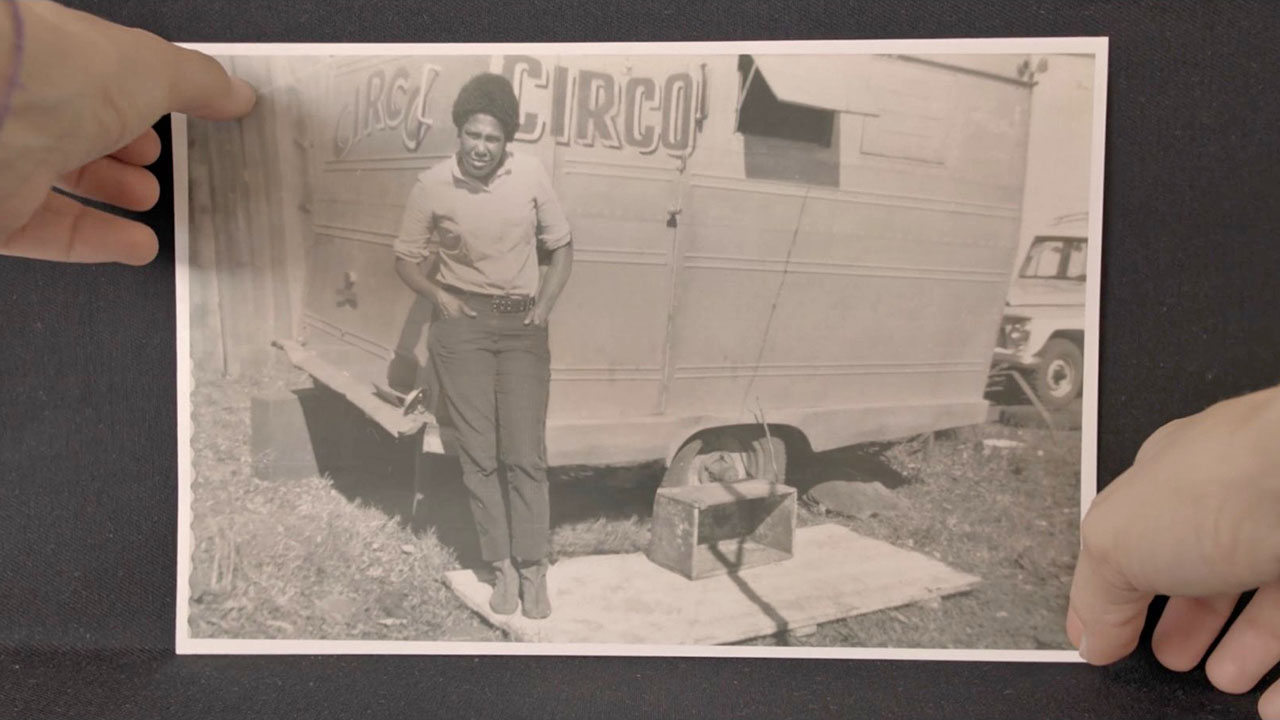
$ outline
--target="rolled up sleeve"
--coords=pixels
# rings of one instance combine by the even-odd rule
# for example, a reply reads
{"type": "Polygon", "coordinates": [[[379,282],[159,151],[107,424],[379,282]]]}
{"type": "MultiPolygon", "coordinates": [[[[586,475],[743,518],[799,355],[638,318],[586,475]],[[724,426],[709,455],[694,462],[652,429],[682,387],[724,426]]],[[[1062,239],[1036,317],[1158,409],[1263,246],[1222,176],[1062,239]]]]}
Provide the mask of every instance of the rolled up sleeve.
{"type": "Polygon", "coordinates": [[[431,240],[434,213],[432,209],[429,188],[420,178],[415,184],[409,195],[403,213],[399,232],[393,244],[395,256],[416,263],[420,262],[429,256],[433,251],[431,240]]]}
{"type": "Polygon", "coordinates": [[[549,176],[539,163],[535,163],[534,197],[537,214],[537,225],[536,234],[540,248],[549,251],[571,243],[572,238],[571,228],[549,176]]]}

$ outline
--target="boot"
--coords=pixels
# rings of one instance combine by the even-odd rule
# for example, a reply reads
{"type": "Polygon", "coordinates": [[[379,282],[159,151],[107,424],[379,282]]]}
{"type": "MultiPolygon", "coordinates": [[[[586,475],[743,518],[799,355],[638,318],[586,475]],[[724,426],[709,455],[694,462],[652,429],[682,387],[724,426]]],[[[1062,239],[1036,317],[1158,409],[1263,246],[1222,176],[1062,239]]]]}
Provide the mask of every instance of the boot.
{"type": "Polygon", "coordinates": [[[513,614],[516,610],[519,602],[517,572],[510,559],[505,559],[492,564],[496,577],[493,591],[489,603],[491,610],[497,614],[506,615],[513,614]]]}
{"type": "Polygon", "coordinates": [[[522,611],[524,616],[533,619],[542,619],[548,617],[552,611],[549,599],[546,578],[548,563],[544,560],[525,563],[519,565],[520,595],[522,602],[522,611]]]}

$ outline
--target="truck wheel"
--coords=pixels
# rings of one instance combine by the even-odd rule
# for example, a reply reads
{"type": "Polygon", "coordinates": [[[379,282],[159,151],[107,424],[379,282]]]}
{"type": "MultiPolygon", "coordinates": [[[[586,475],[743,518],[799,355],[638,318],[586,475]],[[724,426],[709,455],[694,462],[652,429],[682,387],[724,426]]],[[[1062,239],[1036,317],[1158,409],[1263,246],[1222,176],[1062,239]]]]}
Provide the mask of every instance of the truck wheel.
{"type": "Polygon", "coordinates": [[[1037,396],[1048,409],[1059,409],[1071,403],[1081,391],[1083,380],[1083,359],[1081,351],[1073,342],[1060,338],[1055,338],[1048,341],[1040,354],[1041,363],[1033,378],[1032,386],[1037,396]]]}
{"type": "Polygon", "coordinates": [[[754,429],[725,428],[702,434],[690,440],[677,452],[664,475],[662,487],[680,487],[715,482],[735,482],[750,479],[762,479],[774,482],[785,482],[786,476],[787,453],[785,443],[777,437],[767,437],[754,429]]]}

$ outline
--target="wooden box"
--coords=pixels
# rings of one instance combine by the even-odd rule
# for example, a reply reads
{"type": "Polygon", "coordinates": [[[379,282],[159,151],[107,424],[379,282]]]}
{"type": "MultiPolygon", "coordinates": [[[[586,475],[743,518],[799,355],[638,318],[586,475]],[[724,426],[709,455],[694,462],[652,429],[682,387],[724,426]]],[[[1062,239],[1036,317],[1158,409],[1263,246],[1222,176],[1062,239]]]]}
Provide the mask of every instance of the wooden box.
{"type": "Polygon", "coordinates": [[[711,483],[684,487],[659,489],[655,499],[651,535],[647,556],[652,562],[693,580],[738,571],[791,558],[796,521],[796,491],[793,487],[764,480],[748,480],[734,483],[711,483]]]}

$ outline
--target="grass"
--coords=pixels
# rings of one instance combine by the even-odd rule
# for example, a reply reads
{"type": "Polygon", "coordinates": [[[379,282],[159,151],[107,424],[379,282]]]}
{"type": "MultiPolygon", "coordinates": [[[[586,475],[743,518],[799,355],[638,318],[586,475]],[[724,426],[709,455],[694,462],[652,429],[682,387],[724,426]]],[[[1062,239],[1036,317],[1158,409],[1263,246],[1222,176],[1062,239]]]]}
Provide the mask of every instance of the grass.
{"type": "Polygon", "coordinates": [[[446,637],[455,640],[496,640],[502,638],[458,602],[443,583],[443,572],[459,566],[453,549],[441,543],[433,529],[416,530],[372,502],[352,502],[329,478],[316,477],[275,481],[260,481],[250,474],[248,408],[251,392],[262,389],[220,383],[200,385],[195,392],[196,428],[193,491],[193,569],[191,580],[190,632],[193,637],[404,640],[446,637]]]}
{"type": "MultiPolygon", "coordinates": [[[[903,480],[893,494],[903,502],[899,511],[862,518],[834,518],[807,510],[805,522],[836,520],[859,533],[931,556],[960,571],[978,575],[983,582],[968,593],[824,625],[814,636],[761,641],[814,645],[919,648],[1070,649],[1063,627],[1078,538],[1080,432],[1059,433],[1057,445],[1048,431],[989,424],[941,434],[931,445],[920,440],[881,447],[869,460],[903,480]],[[1021,444],[1008,449],[987,447],[982,441],[989,438],[1013,439],[1021,444]]],[[[857,449],[834,454],[828,461],[856,467],[857,449]]]]}
{"type": "MultiPolygon", "coordinates": [[[[387,441],[372,441],[365,457],[377,459],[351,471],[293,480],[259,480],[251,474],[249,406],[253,394],[301,384],[301,376],[288,375],[254,384],[215,380],[198,383],[193,399],[195,421],[190,629],[192,637],[396,640],[502,640],[506,638],[467,609],[442,582],[445,571],[477,565],[475,541],[455,463],[433,467],[424,510],[412,517],[411,454],[387,441]]],[[[830,479],[880,485],[894,502],[854,518],[837,515],[816,504],[803,503],[798,520],[802,526],[835,521],[863,534],[926,554],[984,581],[966,594],[828,623],[807,637],[781,636],[755,640],[753,644],[968,648],[1067,648],[1061,626],[1076,548],[1079,500],[1079,431],[1061,432],[1054,438],[1045,430],[988,424],[900,443],[850,448],[816,455],[793,470],[791,481],[804,491],[830,479]],[[993,449],[982,442],[990,437],[1018,441],[1015,447],[993,449]]],[[[653,466],[623,470],[580,467],[552,471],[553,551],[556,557],[642,551],[648,543],[650,508],[662,468],[653,466]]]]}

